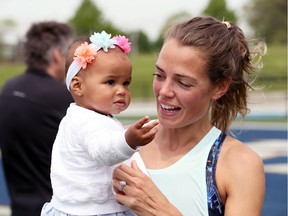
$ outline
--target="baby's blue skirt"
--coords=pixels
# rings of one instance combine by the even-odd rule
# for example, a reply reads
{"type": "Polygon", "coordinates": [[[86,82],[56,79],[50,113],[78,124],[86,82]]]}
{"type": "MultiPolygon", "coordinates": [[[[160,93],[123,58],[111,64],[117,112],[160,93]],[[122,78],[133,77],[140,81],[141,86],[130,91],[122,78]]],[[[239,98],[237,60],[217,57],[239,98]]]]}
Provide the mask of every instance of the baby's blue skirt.
{"type": "MultiPolygon", "coordinates": [[[[41,216],[79,216],[77,215],[73,215],[62,212],[56,209],[49,203],[45,203],[43,207],[41,212],[41,216]]],[[[129,211],[114,213],[109,214],[93,215],[96,216],[137,216],[132,211],[128,210],[129,211]]]]}

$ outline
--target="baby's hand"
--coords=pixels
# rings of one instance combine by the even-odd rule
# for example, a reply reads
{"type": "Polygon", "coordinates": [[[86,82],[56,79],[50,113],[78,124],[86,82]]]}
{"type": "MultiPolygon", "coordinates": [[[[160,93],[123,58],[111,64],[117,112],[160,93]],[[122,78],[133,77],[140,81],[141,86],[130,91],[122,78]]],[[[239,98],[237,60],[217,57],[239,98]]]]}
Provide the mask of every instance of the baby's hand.
{"type": "Polygon", "coordinates": [[[157,126],[159,122],[160,121],[156,120],[149,122],[150,120],[149,116],[146,116],[139,120],[135,123],[130,125],[126,131],[125,133],[125,137],[126,141],[129,145],[131,148],[136,149],[137,146],[143,146],[149,143],[154,139],[155,135],[158,131],[157,126]]]}

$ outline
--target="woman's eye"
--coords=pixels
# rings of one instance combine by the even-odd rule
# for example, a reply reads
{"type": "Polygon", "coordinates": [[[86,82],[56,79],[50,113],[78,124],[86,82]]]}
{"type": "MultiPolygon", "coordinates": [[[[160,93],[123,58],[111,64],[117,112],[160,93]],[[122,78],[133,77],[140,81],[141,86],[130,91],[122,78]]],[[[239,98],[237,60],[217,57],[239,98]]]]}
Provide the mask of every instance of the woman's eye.
{"type": "Polygon", "coordinates": [[[186,88],[188,88],[192,87],[192,85],[188,83],[182,81],[178,81],[178,83],[182,86],[186,88]]]}
{"type": "Polygon", "coordinates": [[[158,73],[154,73],[153,76],[158,79],[160,79],[164,77],[158,73]]]}

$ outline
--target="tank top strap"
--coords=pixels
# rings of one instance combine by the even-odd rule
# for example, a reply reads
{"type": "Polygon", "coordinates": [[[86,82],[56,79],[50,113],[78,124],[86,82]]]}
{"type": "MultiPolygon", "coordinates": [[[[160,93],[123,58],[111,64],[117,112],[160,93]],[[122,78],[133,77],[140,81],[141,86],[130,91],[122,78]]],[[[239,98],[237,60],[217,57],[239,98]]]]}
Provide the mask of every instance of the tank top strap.
{"type": "Polygon", "coordinates": [[[206,166],[206,176],[207,194],[208,212],[209,216],[223,216],[224,214],[224,205],[221,199],[216,183],[216,167],[218,159],[219,154],[224,140],[226,136],[226,134],[222,132],[221,133],[215,141],[210,150],[207,161],[206,166]]]}

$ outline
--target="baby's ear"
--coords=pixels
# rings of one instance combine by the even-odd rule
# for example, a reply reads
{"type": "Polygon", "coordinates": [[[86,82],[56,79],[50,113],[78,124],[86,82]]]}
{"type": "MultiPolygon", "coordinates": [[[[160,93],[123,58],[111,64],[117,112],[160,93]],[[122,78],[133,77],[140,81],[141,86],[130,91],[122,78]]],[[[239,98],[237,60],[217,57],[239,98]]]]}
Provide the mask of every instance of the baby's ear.
{"type": "Polygon", "coordinates": [[[77,75],[73,77],[70,84],[70,91],[76,95],[78,96],[82,96],[82,79],[78,76],[77,75]]]}

